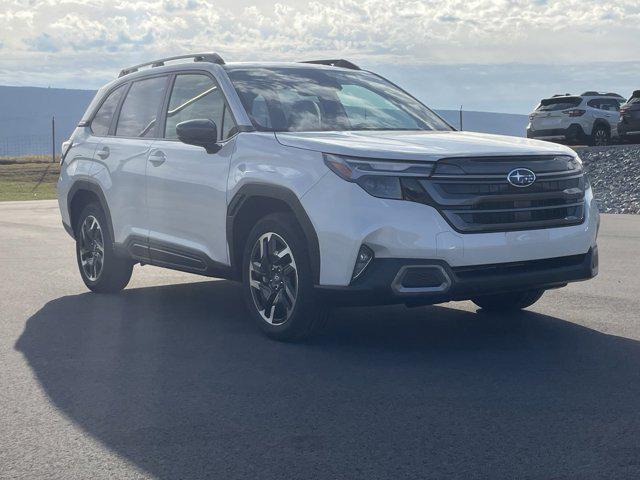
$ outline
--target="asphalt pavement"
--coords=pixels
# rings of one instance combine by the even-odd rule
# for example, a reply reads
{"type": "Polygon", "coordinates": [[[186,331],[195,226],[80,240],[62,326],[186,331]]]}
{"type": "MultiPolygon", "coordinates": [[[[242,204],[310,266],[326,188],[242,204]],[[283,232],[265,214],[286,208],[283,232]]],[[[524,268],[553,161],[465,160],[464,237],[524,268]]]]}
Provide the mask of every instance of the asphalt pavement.
{"type": "Polygon", "coordinates": [[[55,201],[0,203],[0,478],[5,479],[375,479],[640,479],[640,216],[604,215],[599,240],[601,268],[597,279],[550,292],[526,312],[504,315],[482,313],[470,301],[410,309],[400,306],[336,310],[323,334],[307,344],[280,344],[264,338],[243,311],[240,288],[234,283],[147,267],[136,267],[129,287],[120,295],[98,295],[87,292],[76,270],[73,242],[62,229],[55,201]]]}

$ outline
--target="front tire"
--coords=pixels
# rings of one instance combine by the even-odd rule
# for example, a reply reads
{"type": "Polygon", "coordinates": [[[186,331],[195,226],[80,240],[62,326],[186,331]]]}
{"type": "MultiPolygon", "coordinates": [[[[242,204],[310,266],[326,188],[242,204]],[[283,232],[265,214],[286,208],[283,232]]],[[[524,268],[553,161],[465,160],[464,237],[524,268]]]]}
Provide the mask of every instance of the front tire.
{"type": "Polygon", "coordinates": [[[78,219],[75,230],[76,244],[76,257],[81,276],[86,286],[91,290],[98,293],[115,293],[125,288],[129,281],[132,273],[133,264],[130,260],[118,257],[115,253],[105,214],[99,204],[89,203],[82,211],[78,219]]]}
{"type": "Polygon", "coordinates": [[[266,216],[257,222],[249,235],[245,246],[242,265],[244,295],[247,308],[260,329],[271,338],[281,341],[299,341],[309,337],[319,330],[326,317],[326,309],[318,303],[315,295],[307,245],[303,233],[292,215],[284,213],[275,213],[266,216]]]}
{"type": "Polygon", "coordinates": [[[485,311],[496,312],[514,311],[526,308],[534,304],[542,297],[544,290],[538,289],[530,290],[518,292],[512,292],[478,297],[471,299],[474,303],[485,311]]]}

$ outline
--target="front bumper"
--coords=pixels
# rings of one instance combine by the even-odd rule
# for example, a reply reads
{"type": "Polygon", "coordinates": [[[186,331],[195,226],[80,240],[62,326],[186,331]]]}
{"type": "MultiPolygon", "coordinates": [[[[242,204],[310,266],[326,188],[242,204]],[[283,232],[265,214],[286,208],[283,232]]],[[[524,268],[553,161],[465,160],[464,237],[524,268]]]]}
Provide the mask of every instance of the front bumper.
{"type": "Polygon", "coordinates": [[[596,245],[585,254],[539,260],[461,267],[453,267],[441,260],[391,259],[375,259],[363,275],[348,287],[332,287],[322,286],[316,287],[320,295],[331,303],[342,305],[362,305],[403,303],[411,305],[427,305],[451,301],[466,300],[485,295],[533,289],[549,289],[561,287],[571,282],[587,280],[596,276],[598,271],[598,254],[596,245]],[[409,271],[418,272],[423,271],[426,275],[407,275],[409,271]]]}
{"type": "Polygon", "coordinates": [[[346,287],[350,285],[356,258],[361,245],[366,245],[374,251],[376,264],[379,260],[392,261],[403,259],[445,262],[450,267],[467,267],[582,255],[595,245],[599,221],[597,207],[590,187],[585,193],[584,220],[581,224],[550,228],[482,233],[457,233],[436,209],[428,205],[407,201],[374,198],[359,187],[346,182],[330,172],[302,198],[302,203],[317,233],[320,250],[320,286],[346,287]],[[327,192],[332,192],[328,201],[327,192]],[[329,207],[328,202],[336,207],[329,207]]]}

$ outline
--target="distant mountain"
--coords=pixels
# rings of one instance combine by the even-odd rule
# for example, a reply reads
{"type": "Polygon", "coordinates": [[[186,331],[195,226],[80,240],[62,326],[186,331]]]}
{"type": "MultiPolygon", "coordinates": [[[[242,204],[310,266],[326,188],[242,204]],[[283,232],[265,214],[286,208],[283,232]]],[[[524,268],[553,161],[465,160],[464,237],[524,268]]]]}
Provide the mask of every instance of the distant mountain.
{"type": "MultiPolygon", "coordinates": [[[[55,145],[58,151],[63,140],[69,137],[94,95],[96,91],[48,88],[0,86],[0,156],[50,153],[51,149],[51,118],[55,115],[56,131],[55,145]]],[[[526,115],[479,112],[463,112],[463,130],[519,136],[523,136],[527,120],[526,115]]],[[[452,110],[437,110],[453,127],[459,128],[459,112],[452,110]]]]}

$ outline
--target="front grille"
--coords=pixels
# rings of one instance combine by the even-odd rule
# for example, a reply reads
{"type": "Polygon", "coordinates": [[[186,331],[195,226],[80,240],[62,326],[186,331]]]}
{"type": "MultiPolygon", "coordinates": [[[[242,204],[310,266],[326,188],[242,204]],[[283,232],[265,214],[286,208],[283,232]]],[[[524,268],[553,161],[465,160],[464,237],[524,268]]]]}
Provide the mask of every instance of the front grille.
{"type": "Polygon", "coordinates": [[[578,266],[582,264],[588,254],[577,255],[546,259],[525,261],[486,265],[457,267],[452,268],[455,275],[459,280],[476,280],[488,278],[498,275],[505,276],[537,272],[543,272],[552,269],[558,269],[578,266]]]}
{"type": "Polygon", "coordinates": [[[579,224],[584,221],[584,199],[586,180],[580,166],[570,156],[534,156],[530,157],[489,157],[444,159],[438,162],[435,172],[430,178],[417,180],[423,190],[421,199],[413,190],[405,189],[409,196],[414,195],[411,199],[434,205],[457,231],[473,233],[558,227],[579,224]],[[518,168],[527,168],[536,174],[536,181],[528,187],[517,187],[510,184],[507,179],[508,172],[518,168]]]}

